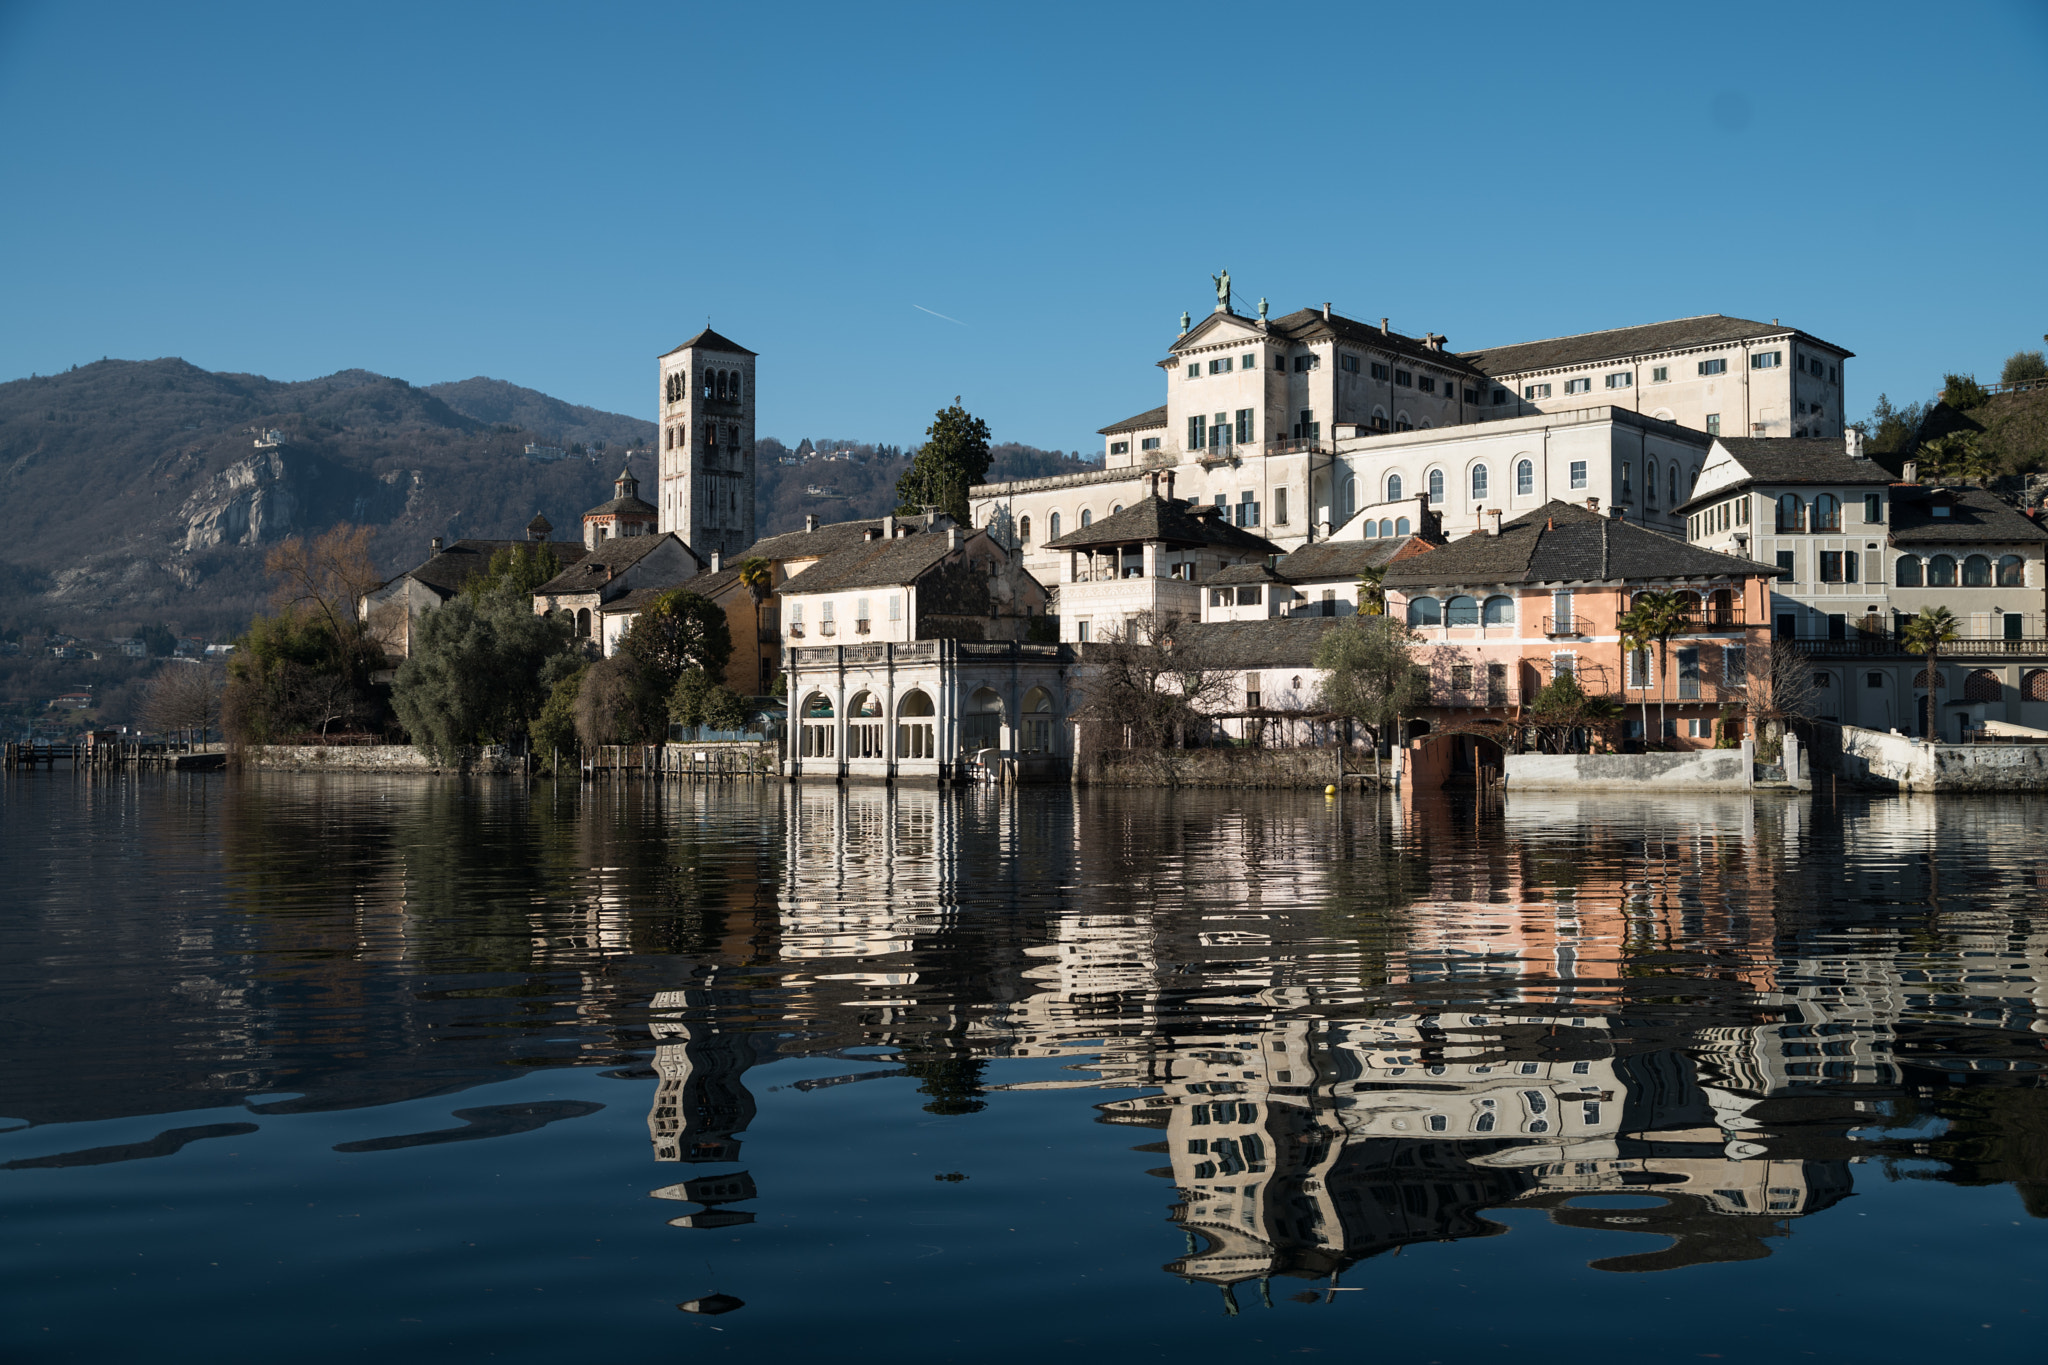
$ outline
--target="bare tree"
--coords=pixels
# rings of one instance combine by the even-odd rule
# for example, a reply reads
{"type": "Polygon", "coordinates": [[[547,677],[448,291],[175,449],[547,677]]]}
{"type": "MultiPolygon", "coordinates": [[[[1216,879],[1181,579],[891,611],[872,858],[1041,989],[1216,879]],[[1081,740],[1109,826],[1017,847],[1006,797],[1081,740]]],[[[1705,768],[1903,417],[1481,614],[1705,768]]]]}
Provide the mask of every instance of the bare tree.
{"type": "Polygon", "coordinates": [[[208,734],[220,726],[224,676],[221,670],[207,665],[174,660],[164,664],[150,681],[141,710],[142,719],[149,728],[167,734],[197,732],[197,742],[204,743],[208,734]]]}
{"type": "Polygon", "coordinates": [[[1185,749],[1208,732],[1213,716],[1223,710],[1233,694],[1232,673],[1199,644],[1174,637],[1175,621],[1143,611],[1084,649],[1085,701],[1075,715],[1097,738],[1097,749],[1118,748],[1147,751],[1156,758],[1167,781],[1176,783],[1187,762],[1185,749]]]}
{"type": "Polygon", "coordinates": [[[265,569],[278,580],[271,602],[275,610],[308,612],[322,620],[336,640],[351,638],[361,627],[358,617],[358,602],[383,581],[367,551],[370,529],[343,523],[332,528],[311,541],[295,536],[274,547],[265,558],[265,569]]]}
{"type": "Polygon", "coordinates": [[[1765,761],[1774,761],[1780,752],[1786,722],[1813,714],[1817,693],[1813,661],[1788,640],[1773,640],[1766,648],[1745,650],[1747,700],[1749,712],[1758,727],[1757,756],[1765,761]]]}

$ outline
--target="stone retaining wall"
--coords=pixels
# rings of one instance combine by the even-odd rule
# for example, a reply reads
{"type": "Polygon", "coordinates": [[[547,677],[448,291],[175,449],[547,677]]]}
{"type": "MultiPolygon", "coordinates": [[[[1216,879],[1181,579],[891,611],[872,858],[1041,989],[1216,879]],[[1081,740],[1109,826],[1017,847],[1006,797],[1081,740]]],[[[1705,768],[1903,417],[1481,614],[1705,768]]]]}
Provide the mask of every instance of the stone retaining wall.
{"type": "Polygon", "coordinates": [[[1332,750],[1290,749],[1216,748],[1172,751],[1168,753],[1134,750],[1109,750],[1087,766],[1082,781],[1085,785],[1154,787],[1320,788],[1339,781],[1337,754],[1332,750]]]}
{"type": "Polygon", "coordinates": [[[501,746],[489,746],[457,768],[436,763],[428,754],[410,745],[318,746],[251,746],[240,748],[237,757],[241,767],[271,770],[352,772],[363,773],[464,773],[490,775],[523,773],[523,761],[501,746]]]}
{"type": "Polygon", "coordinates": [[[1843,784],[1877,790],[1954,793],[2026,791],[2048,791],[2048,746],[2031,744],[1954,745],[1924,742],[1907,736],[1846,725],[1839,727],[1839,743],[1829,743],[1828,727],[1818,727],[1812,750],[1815,763],[1836,773],[1843,784]]]}
{"type": "Polygon", "coordinates": [[[1753,753],[1747,741],[1738,749],[1580,755],[1516,754],[1505,757],[1506,784],[1510,792],[1520,790],[1625,789],[1671,791],[1748,791],[1753,785],[1753,753]]]}

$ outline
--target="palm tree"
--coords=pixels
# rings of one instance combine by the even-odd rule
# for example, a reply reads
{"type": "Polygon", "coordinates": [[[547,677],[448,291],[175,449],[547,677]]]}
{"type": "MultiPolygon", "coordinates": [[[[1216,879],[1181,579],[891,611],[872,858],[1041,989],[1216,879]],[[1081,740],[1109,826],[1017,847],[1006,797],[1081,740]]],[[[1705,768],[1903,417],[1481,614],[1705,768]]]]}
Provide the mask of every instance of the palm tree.
{"type": "Polygon", "coordinates": [[[773,569],[771,561],[760,557],[750,557],[742,562],[738,570],[738,581],[747,588],[757,604],[764,600],[773,583],[773,569]]]}
{"type": "Polygon", "coordinates": [[[1905,623],[1901,636],[1901,644],[1909,653],[1924,654],[1926,662],[1927,700],[1922,726],[1924,738],[1939,739],[1935,725],[1938,681],[1935,671],[1936,660],[1941,644],[1959,638],[1959,622],[1947,607],[1938,606],[1925,609],[1905,623]]]}
{"type": "MultiPolygon", "coordinates": [[[[1652,589],[1638,594],[1628,612],[1621,617],[1619,622],[1624,648],[1632,652],[1644,648],[1654,641],[1658,649],[1658,745],[1663,744],[1665,715],[1665,679],[1668,673],[1668,643],[1671,637],[1686,626],[1690,616],[1688,600],[1673,592],[1652,589]]],[[[1647,697],[1643,704],[1647,721],[1647,697]]]]}
{"type": "Polygon", "coordinates": [[[1992,453],[1983,447],[1978,433],[1959,429],[1924,443],[1920,449],[1920,456],[1938,476],[1947,479],[1969,480],[1985,487],[1996,472],[1996,460],[1992,453]]]}
{"type": "Polygon", "coordinates": [[[1362,616],[1384,616],[1386,612],[1386,601],[1383,583],[1386,566],[1367,566],[1359,573],[1358,598],[1358,614],[1362,616]]]}

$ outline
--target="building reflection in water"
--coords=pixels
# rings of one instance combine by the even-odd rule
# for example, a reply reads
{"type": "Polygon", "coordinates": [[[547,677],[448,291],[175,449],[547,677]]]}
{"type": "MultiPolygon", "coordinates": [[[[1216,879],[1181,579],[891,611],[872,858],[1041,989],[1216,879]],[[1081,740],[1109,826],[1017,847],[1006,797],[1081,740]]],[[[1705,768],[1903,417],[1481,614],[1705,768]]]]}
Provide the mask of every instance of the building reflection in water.
{"type": "MultiPolygon", "coordinates": [[[[976,1077],[987,1058],[1065,1058],[1072,1074],[1015,1088],[1125,1091],[1097,1105],[1100,1121],[1144,1130],[1187,1246],[1167,1271],[1221,1287],[1231,1312],[1248,1283],[1269,1300],[1273,1276],[1306,1278],[1332,1293],[1353,1263],[1414,1243],[1498,1234],[1501,1211],[1539,1210],[1561,1225],[1638,1234],[1592,1264],[1608,1271],[1660,1270],[1763,1257],[1791,1226],[1851,1193],[1853,1165],[1906,1149],[1869,1142],[1911,1098],[1912,1040],[1979,1030],[1994,1054],[2039,1033],[2048,945],[2028,920],[1981,907],[1917,945],[1884,902],[1938,895],[1931,858],[1860,892],[1880,908],[1862,924],[1844,910],[1840,848],[1812,849],[1807,806],[1726,799],[1623,803],[1511,796],[1500,813],[1425,804],[1383,814],[1353,803],[1288,803],[1181,822],[1128,792],[1057,807],[982,793],[807,788],[791,795],[776,942],[781,1008],[826,1046],[951,1059],[976,1077]],[[999,925],[988,894],[999,878],[1025,888],[999,925]],[[964,887],[976,888],[976,923],[962,926],[964,887]],[[1975,953],[1999,958],[1995,974],[1966,961],[1975,953]]],[[[650,1125],[662,1160],[732,1161],[754,1108],[741,1081],[763,1035],[657,1022],[659,1091],[650,1125]]],[[[1873,804],[1856,836],[1904,845],[1934,837],[1928,802],[1873,804]]],[[[680,991],[655,1003],[708,1020],[715,1002],[680,991]]]]}

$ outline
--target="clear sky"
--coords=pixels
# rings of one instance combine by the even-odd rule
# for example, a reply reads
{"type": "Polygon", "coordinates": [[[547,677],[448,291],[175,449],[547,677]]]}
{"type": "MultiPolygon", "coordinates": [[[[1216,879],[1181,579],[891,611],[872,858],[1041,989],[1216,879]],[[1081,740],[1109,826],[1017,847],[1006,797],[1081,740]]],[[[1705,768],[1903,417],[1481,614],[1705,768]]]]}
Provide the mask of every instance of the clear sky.
{"type": "Polygon", "coordinates": [[[1006,440],[1096,451],[1095,428],[1164,401],[1159,360],[1183,310],[1206,311],[1217,269],[1279,313],[1332,300],[1339,313],[1447,334],[1456,350],[1708,312],[1783,319],[1851,350],[1849,408],[1930,394],[1948,367],[1994,379],[2003,357],[2048,333],[2048,4],[1550,5],[868,5],[48,4],[0,1],[0,379],[101,358],[177,355],[204,367],[298,380],[357,365],[422,384],[483,374],[652,419],[658,355],[710,322],[761,355],[761,435],[910,442],[956,392],[1006,440]]]}

